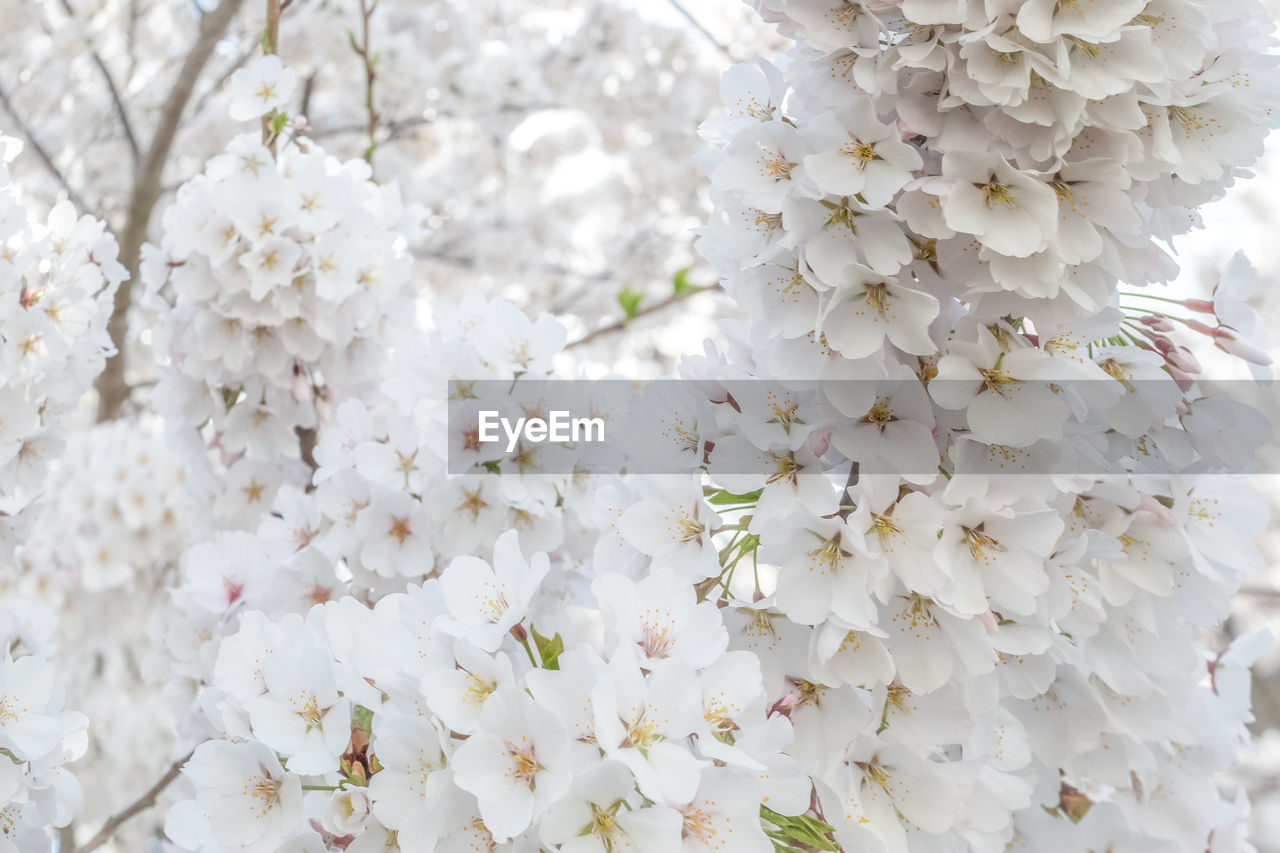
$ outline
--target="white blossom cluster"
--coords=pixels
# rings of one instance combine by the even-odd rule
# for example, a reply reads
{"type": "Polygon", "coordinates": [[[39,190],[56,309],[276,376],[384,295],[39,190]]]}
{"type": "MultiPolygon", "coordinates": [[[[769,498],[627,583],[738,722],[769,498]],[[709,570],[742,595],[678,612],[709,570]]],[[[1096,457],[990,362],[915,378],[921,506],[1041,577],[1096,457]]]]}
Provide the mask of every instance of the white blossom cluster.
{"type": "Polygon", "coordinates": [[[733,850],[770,851],[758,815],[762,800],[782,814],[799,814],[809,803],[810,787],[802,767],[779,751],[792,736],[786,720],[767,714],[759,660],[749,652],[724,652],[729,639],[718,608],[665,572],[638,582],[607,572],[593,582],[594,598],[607,619],[592,642],[538,634],[532,613],[550,562],[541,552],[526,560],[511,530],[498,538],[492,563],[465,556],[454,559],[438,577],[381,598],[372,608],[348,597],[273,622],[252,611],[221,644],[214,665],[213,689],[225,738],[202,743],[185,769],[196,796],[169,811],[165,830],[183,849],[460,851],[476,849],[677,850],[690,834],[711,849],[733,833],[733,850]]]}
{"type": "Polygon", "coordinates": [[[155,586],[160,582],[160,570],[176,561],[186,541],[189,513],[182,500],[187,476],[186,467],[163,441],[159,419],[110,421],[69,436],[64,452],[47,480],[46,490],[59,496],[57,503],[45,501],[20,550],[19,561],[25,572],[60,590],[83,590],[91,594],[124,587],[155,586]]]}
{"type": "Polygon", "coordinates": [[[0,588],[5,589],[0,605],[0,851],[47,849],[52,840],[47,828],[67,825],[81,801],[80,784],[63,765],[78,758],[86,748],[86,717],[64,709],[65,694],[49,656],[54,650],[55,616],[17,593],[19,579],[13,571],[14,546],[23,540],[40,512],[54,503],[45,495],[51,466],[62,453],[76,405],[102,368],[112,346],[105,329],[116,289],[126,273],[116,260],[117,246],[102,222],[90,216],[78,217],[68,201],[55,205],[44,222],[31,221],[8,171],[22,147],[17,140],[0,136],[0,436],[0,588]]]}
{"type": "Polygon", "coordinates": [[[85,753],[87,719],[83,714],[64,709],[65,692],[48,656],[53,652],[56,618],[52,612],[9,595],[0,602],[0,852],[15,853],[49,849],[52,841],[47,828],[66,826],[83,800],[78,780],[63,766],[85,753]]]}
{"type": "Polygon", "coordinates": [[[10,176],[9,167],[23,146],[13,138],[0,136],[0,560],[11,555],[19,525],[30,522],[31,514],[22,512],[40,496],[50,462],[60,454],[74,406],[91,385],[113,348],[105,329],[114,294],[126,271],[116,261],[117,246],[102,222],[90,216],[78,216],[69,202],[57,204],[44,222],[31,222],[10,176]]]}
{"type": "MultiPolygon", "coordinates": [[[[170,424],[200,429],[243,488],[277,488],[283,480],[298,482],[307,451],[299,446],[298,430],[315,430],[319,414],[334,400],[375,389],[388,352],[381,341],[414,320],[412,270],[404,247],[417,231],[415,208],[402,205],[394,184],[380,187],[371,181],[368,164],[357,159],[341,164],[309,140],[291,135],[280,107],[286,104],[295,86],[295,74],[270,55],[233,74],[231,112],[240,121],[270,113],[275,123],[270,149],[255,133],[238,136],[201,174],[181,187],[176,202],[166,210],[164,239],[160,248],[144,247],[143,277],[151,307],[160,312],[152,344],[168,362],[154,396],[170,424]]],[[[253,523],[271,499],[254,507],[211,508],[225,524],[253,523]]]]}
{"type": "MultiPolygon", "coordinates": [[[[510,304],[475,297],[453,311],[440,309],[435,331],[420,340],[407,335],[396,349],[396,369],[369,402],[357,397],[340,404],[322,428],[315,449],[313,488],[304,489],[265,480],[242,483],[233,469],[219,480],[217,506],[242,506],[241,517],[254,519],[241,530],[222,530],[185,552],[169,606],[158,611],[151,622],[154,651],[149,667],[153,679],[164,682],[183,721],[193,703],[205,703],[198,687],[208,682],[218,644],[245,611],[261,611],[273,617],[305,613],[312,605],[352,595],[369,601],[432,574],[455,555],[491,555],[494,541],[506,530],[518,529],[526,548],[552,550],[562,545],[564,522],[560,496],[568,491],[566,476],[543,476],[535,489],[526,482],[493,474],[448,478],[445,473],[447,421],[445,376],[514,380],[517,373],[529,370],[544,372],[564,342],[565,330],[547,315],[533,322],[510,304]]],[[[459,451],[466,437],[456,436],[459,451]]]]}
{"type": "MultiPolygon", "coordinates": [[[[1262,435],[1244,407],[1198,388],[1199,366],[1173,333],[1180,325],[1255,363],[1268,360],[1250,341],[1249,272],[1230,269],[1213,300],[1151,302],[1141,286],[1166,280],[1177,270],[1162,244],[1196,223],[1195,206],[1215,198],[1257,157],[1276,102],[1261,10],[1250,3],[898,2],[763,0],[757,7],[799,42],[784,73],[765,63],[730,70],[723,91],[731,115],[706,125],[718,210],[701,244],[752,321],[729,357],[692,362],[686,371],[712,390],[669,409],[684,425],[672,438],[722,488],[712,496],[742,531],[713,567],[715,579],[749,618],[739,641],[749,648],[795,647],[771,702],[820,742],[806,757],[818,797],[814,811],[844,850],[1242,850],[1247,803],[1220,795],[1213,775],[1231,764],[1250,717],[1242,670],[1261,650],[1253,639],[1217,655],[1200,648],[1200,632],[1226,618],[1229,597],[1261,561],[1252,543],[1265,523],[1256,495],[1238,480],[1201,474],[1242,471],[1262,435]],[[777,378],[757,395],[715,378],[777,378]]],[[[690,521],[708,511],[692,488],[678,504],[690,521]]]]}
{"type": "MultiPolygon", "coordinates": [[[[184,189],[166,218],[165,248],[147,261],[174,373],[158,389],[187,428],[202,425],[231,466],[209,472],[213,501],[253,507],[183,554],[180,581],[153,623],[154,665],[197,746],[183,773],[188,797],[166,812],[166,837],[189,851],[747,851],[1243,851],[1247,801],[1222,794],[1213,781],[1246,735],[1249,665],[1265,645],[1254,637],[1212,654],[1199,641],[1258,562],[1259,503],[1240,482],[1201,474],[1241,469],[1254,441],[1244,409],[1204,393],[1177,324],[1258,363],[1245,267],[1230,270],[1213,301],[1134,307],[1175,269],[1162,246],[1257,156],[1271,101],[1250,4],[1119,4],[791,0],[761,10],[800,42],[784,73],[767,64],[735,67],[724,80],[731,115],[706,125],[718,210],[701,244],[752,323],[721,353],[688,359],[682,391],[653,390],[627,427],[667,438],[667,476],[548,476],[542,449],[523,448],[514,464],[477,446],[471,422],[447,419],[448,379],[509,381],[512,395],[552,370],[566,337],[559,323],[476,297],[432,309],[433,331],[418,341],[390,322],[404,313],[404,282],[361,291],[362,264],[323,269],[331,240],[377,213],[378,190],[282,132],[290,72],[268,57],[241,70],[232,108],[243,119],[267,113],[279,154],[244,136],[184,189]],[[319,204],[337,216],[323,228],[311,220],[305,175],[324,175],[369,204],[319,204]],[[476,474],[450,476],[454,454],[474,462],[476,474]]],[[[385,215],[359,244],[386,259],[400,217],[385,215]]]]}

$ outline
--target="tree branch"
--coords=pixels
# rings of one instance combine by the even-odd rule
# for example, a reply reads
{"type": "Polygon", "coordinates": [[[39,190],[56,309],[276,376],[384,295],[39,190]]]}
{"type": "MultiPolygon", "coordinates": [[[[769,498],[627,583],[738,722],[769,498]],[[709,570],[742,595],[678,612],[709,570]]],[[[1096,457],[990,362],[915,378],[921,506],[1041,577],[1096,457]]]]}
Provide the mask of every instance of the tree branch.
{"type": "Polygon", "coordinates": [[[623,330],[640,318],[661,311],[690,297],[708,291],[720,291],[723,287],[719,284],[709,286],[692,288],[675,293],[644,308],[637,311],[633,317],[621,319],[596,329],[576,340],[570,342],[565,346],[566,350],[584,345],[600,337],[623,330]]]}
{"type": "Polygon", "coordinates": [[[151,215],[160,196],[163,172],[187,105],[205,66],[244,0],[222,0],[217,7],[202,17],[196,39],[181,68],[164,105],[153,137],[141,165],[136,174],[127,210],[127,217],[120,238],[120,261],[129,272],[129,277],[118,288],[107,330],[118,351],[108,361],[97,383],[99,395],[98,421],[115,418],[129,393],[125,377],[125,340],[128,312],[132,302],[132,290],[139,273],[141,247],[146,238],[151,215]]]}
{"type": "Polygon", "coordinates": [[[49,172],[65,190],[69,199],[81,214],[86,213],[90,210],[79,195],[71,186],[48,152],[34,135],[28,125],[14,107],[6,90],[0,85],[0,104],[13,120],[17,129],[26,139],[28,145],[49,172]]]}
{"type": "Polygon", "coordinates": [[[359,0],[360,11],[362,23],[362,41],[358,44],[351,37],[351,46],[355,52],[363,61],[365,76],[365,104],[367,115],[366,131],[368,138],[368,143],[364,153],[364,159],[372,166],[374,152],[377,146],[376,135],[379,118],[374,99],[374,84],[376,77],[375,60],[370,49],[370,22],[373,14],[377,7],[377,0],[359,0]]]}
{"type": "MultiPolygon", "coordinates": [[[[266,25],[263,42],[263,49],[265,54],[270,55],[278,54],[279,30],[279,23],[283,12],[281,0],[266,0],[266,25]]],[[[276,154],[275,133],[272,128],[273,112],[261,117],[262,142],[272,154],[276,154]]]]}
{"type": "Polygon", "coordinates": [[[160,779],[140,797],[120,812],[108,819],[101,829],[85,844],[76,849],[73,853],[91,853],[109,841],[124,823],[138,814],[154,806],[160,794],[180,775],[182,768],[192,756],[194,750],[174,762],[160,779]]]}
{"type": "Polygon", "coordinates": [[[670,6],[687,19],[692,26],[722,53],[732,61],[737,61],[729,47],[718,40],[679,0],[667,0],[670,6]]]}
{"type": "MultiPolygon", "coordinates": [[[[135,165],[142,155],[127,111],[118,88],[110,72],[100,54],[93,46],[90,39],[89,44],[91,56],[108,90],[130,149],[135,165]]],[[[69,0],[61,0],[61,5],[69,17],[76,18],[76,13],[69,0]]]]}

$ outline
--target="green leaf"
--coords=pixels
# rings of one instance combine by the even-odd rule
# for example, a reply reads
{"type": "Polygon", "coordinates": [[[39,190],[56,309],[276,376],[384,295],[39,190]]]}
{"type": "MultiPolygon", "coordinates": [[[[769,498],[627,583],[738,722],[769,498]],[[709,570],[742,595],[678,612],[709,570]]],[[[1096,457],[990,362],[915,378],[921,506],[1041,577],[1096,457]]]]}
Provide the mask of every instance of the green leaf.
{"type": "Polygon", "coordinates": [[[616,298],[623,310],[627,321],[634,320],[639,312],[639,305],[643,297],[643,295],[627,286],[623,288],[616,298]]]}
{"type": "MultiPolygon", "coordinates": [[[[841,847],[828,837],[828,833],[833,833],[833,828],[824,822],[808,815],[784,816],[762,805],[760,809],[760,818],[778,827],[780,834],[790,840],[814,849],[825,851],[840,851],[841,847]]],[[[769,832],[770,837],[778,838],[777,834],[769,832]]]]}
{"type": "Polygon", "coordinates": [[[758,489],[749,493],[739,494],[730,493],[722,488],[707,499],[712,504],[717,506],[734,505],[741,505],[752,504],[758,501],[762,493],[763,489],[758,489]]]}
{"type": "Polygon", "coordinates": [[[272,133],[277,134],[283,131],[286,126],[288,121],[288,117],[286,113],[277,111],[271,115],[270,126],[272,133]]]}
{"type": "Polygon", "coordinates": [[[484,468],[489,472],[495,474],[501,474],[499,463],[494,460],[490,460],[483,463],[484,468]]]}
{"type": "Polygon", "coordinates": [[[693,268],[692,264],[676,272],[673,281],[674,294],[681,294],[693,289],[695,287],[688,277],[693,268]]]}
{"type": "Polygon", "coordinates": [[[558,657],[564,650],[564,643],[562,637],[558,633],[549,638],[541,634],[531,626],[530,632],[543,669],[558,670],[558,657]]]}

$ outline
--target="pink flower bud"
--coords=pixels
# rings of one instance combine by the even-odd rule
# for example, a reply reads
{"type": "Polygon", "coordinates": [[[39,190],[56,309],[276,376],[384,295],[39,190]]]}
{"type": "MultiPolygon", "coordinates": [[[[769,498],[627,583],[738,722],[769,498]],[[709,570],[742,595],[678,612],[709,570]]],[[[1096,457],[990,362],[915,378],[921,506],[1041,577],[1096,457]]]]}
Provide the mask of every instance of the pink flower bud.
{"type": "MultiPolygon", "coordinates": [[[[1194,377],[1170,365],[1172,375],[1181,391],[1186,392],[1194,385],[1195,381],[1194,377]]],[[[1183,410],[1180,414],[1187,414],[1183,410]]]]}
{"type": "Polygon", "coordinates": [[[995,634],[998,630],[998,621],[995,615],[992,611],[988,611],[978,617],[982,623],[988,634],[995,634]]]}
{"type": "Polygon", "coordinates": [[[1184,305],[1191,310],[1209,314],[1215,314],[1214,304],[1211,300],[1199,299],[1187,299],[1183,301],[1184,305]]]}
{"type": "Polygon", "coordinates": [[[1139,322],[1144,325],[1155,331],[1165,333],[1175,331],[1176,325],[1163,314],[1152,314],[1140,317],[1139,322]]]}
{"type": "Polygon", "coordinates": [[[1179,347],[1165,354],[1165,359],[1170,365],[1187,374],[1197,374],[1201,373],[1201,367],[1191,352],[1184,347],[1179,347]]]}
{"type": "Polygon", "coordinates": [[[1196,320],[1186,320],[1185,325],[1193,330],[1214,338],[1217,331],[1214,327],[1211,327],[1204,323],[1196,320]]]}

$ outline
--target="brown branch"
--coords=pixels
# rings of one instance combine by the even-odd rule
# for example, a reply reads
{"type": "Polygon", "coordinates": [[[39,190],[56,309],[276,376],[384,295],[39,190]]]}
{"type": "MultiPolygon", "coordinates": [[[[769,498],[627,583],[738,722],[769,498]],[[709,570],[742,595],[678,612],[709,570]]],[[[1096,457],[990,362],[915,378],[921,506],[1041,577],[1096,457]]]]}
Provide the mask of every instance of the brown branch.
{"type": "Polygon", "coordinates": [[[120,261],[129,272],[129,277],[118,288],[107,330],[118,351],[108,361],[97,383],[99,395],[98,421],[106,421],[117,416],[129,392],[125,377],[125,337],[127,330],[127,317],[132,300],[132,289],[139,275],[141,247],[146,238],[151,216],[160,196],[163,172],[187,105],[205,66],[244,0],[221,0],[217,7],[202,17],[196,39],[186,57],[164,105],[153,137],[141,165],[136,174],[128,205],[125,224],[120,235],[120,261]]]}
{"type": "Polygon", "coordinates": [[[92,853],[111,839],[123,824],[138,814],[154,806],[160,794],[180,775],[182,768],[192,756],[193,750],[173,763],[159,780],[140,797],[120,812],[108,819],[101,829],[85,844],[77,848],[73,853],[92,853]]]}
{"type": "MultiPolygon", "coordinates": [[[[131,152],[135,165],[141,156],[141,151],[128,114],[119,90],[110,72],[100,54],[93,46],[90,39],[89,44],[92,59],[105,83],[109,93],[131,152]]],[[[61,5],[68,16],[74,18],[76,13],[69,0],[61,0],[61,5]]]]}
{"type": "Polygon", "coordinates": [[[584,345],[600,337],[620,331],[626,328],[637,319],[663,310],[692,296],[709,291],[722,291],[722,285],[716,284],[710,286],[690,288],[673,294],[646,307],[637,311],[633,317],[621,319],[601,327],[566,345],[565,350],[584,345]]]}
{"type": "MultiPolygon", "coordinates": [[[[278,53],[279,35],[279,24],[282,12],[281,0],[267,0],[266,24],[263,47],[265,55],[273,55],[278,53]]],[[[263,116],[261,120],[262,138],[263,144],[267,146],[273,155],[276,153],[275,140],[275,134],[272,128],[274,112],[263,116]]]]}
{"type": "Polygon", "coordinates": [[[50,174],[54,177],[67,193],[68,198],[75,206],[80,213],[89,212],[89,208],[84,204],[83,200],[71,186],[48,152],[35,136],[20,114],[15,109],[6,90],[0,85],[0,104],[13,120],[17,129],[26,139],[28,145],[50,174]]]}

